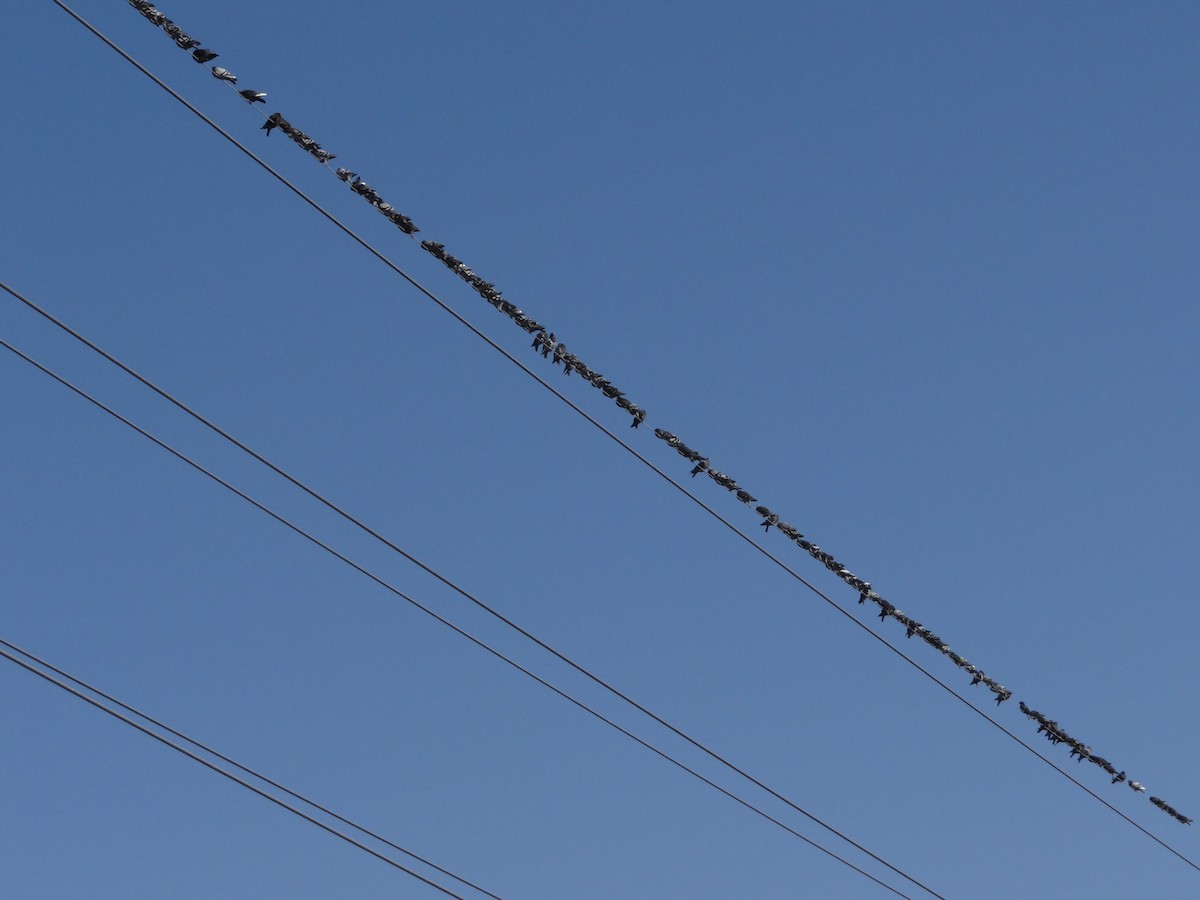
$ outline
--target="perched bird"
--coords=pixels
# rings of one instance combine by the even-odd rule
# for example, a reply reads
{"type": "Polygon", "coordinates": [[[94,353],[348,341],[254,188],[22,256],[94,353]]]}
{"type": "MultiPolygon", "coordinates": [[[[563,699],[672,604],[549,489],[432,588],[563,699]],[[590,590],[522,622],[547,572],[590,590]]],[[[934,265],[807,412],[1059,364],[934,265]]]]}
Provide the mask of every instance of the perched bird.
{"type": "MultiPolygon", "coordinates": [[[[338,168],[335,173],[339,179],[345,182],[350,182],[358,179],[358,175],[345,168],[338,168]]],[[[444,245],[436,244],[431,243],[430,247],[425,248],[431,252],[435,252],[440,258],[444,258],[442,254],[436,253],[433,249],[435,246],[439,251],[444,249],[444,245]]]]}
{"type": "Polygon", "coordinates": [[[1145,792],[1146,789],[1145,786],[1138,782],[1132,780],[1128,782],[1129,787],[1137,792],[1145,792]]]}
{"type": "Polygon", "coordinates": [[[709,460],[705,458],[701,458],[696,464],[691,471],[692,478],[699,474],[705,471],[709,468],[710,464],[709,460]]]}
{"type": "Polygon", "coordinates": [[[246,100],[251,103],[265,103],[266,93],[247,89],[239,90],[239,94],[246,100]]]}
{"type": "Polygon", "coordinates": [[[1111,783],[1115,784],[1119,782],[1123,782],[1126,778],[1126,773],[1123,769],[1122,771],[1113,777],[1111,783]]]}
{"type": "Polygon", "coordinates": [[[632,411],[633,415],[633,420],[631,424],[631,427],[636,429],[646,419],[646,412],[639,407],[635,407],[632,411]]]}
{"type": "Polygon", "coordinates": [[[779,518],[778,514],[771,513],[766,507],[760,507],[755,511],[759,511],[760,513],[765,515],[764,521],[761,523],[764,528],[764,533],[769,532],[771,526],[775,525],[779,522],[779,518]]]}
{"type": "Polygon", "coordinates": [[[179,47],[185,50],[191,50],[199,46],[199,41],[192,38],[185,33],[177,26],[172,23],[163,25],[164,30],[175,42],[179,47]]]}
{"type": "Polygon", "coordinates": [[[203,48],[198,48],[193,51],[192,56],[197,63],[204,64],[209,62],[219,56],[219,54],[203,48]]]}
{"type": "Polygon", "coordinates": [[[214,77],[220,80],[228,82],[235,85],[238,77],[228,70],[218,66],[214,66],[211,71],[214,77]]]}
{"type": "Polygon", "coordinates": [[[330,160],[336,158],[336,155],[328,151],[317,148],[312,151],[312,155],[318,159],[322,164],[326,164],[330,160]]]}
{"type": "Polygon", "coordinates": [[[261,128],[261,130],[265,130],[268,136],[274,128],[278,127],[285,131],[285,133],[291,129],[290,124],[284,119],[280,113],[276,112],[269,116],[261,128]]]}

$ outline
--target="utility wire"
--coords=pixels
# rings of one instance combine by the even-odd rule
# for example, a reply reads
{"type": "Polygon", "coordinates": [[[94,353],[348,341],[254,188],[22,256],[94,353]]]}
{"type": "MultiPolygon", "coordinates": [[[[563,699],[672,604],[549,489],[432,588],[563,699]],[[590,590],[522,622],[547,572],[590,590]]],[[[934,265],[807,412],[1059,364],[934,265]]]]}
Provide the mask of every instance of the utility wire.
{"type": "Polygon", "coordinates": [[[536,381],[652,471],[716,520],[823,600],[831,607],[966,706],[1119,816],[1193,868],[1200,872],[1200,865],[1188,858],[1079,781],[945,683],[854,616],[723,516],[705,503],[538,375],[421,284],[375,247],[305,193],[146,68],[134,58],[60,0],[50,0],[171,96],[356,242],[482,340],[536,381]]]}
{"type": "Polygon", "coordinates": [[[150,433],[54,371],[45,366],[1,338],[0,346],[9,351],[98,408],[292,531],[474,644],[646,749],[763,818],[898,896],[911,900],[908,896],[802,834],[777,818],[718,784],[587,705],[406,594],[389,582],[359,564],[201,465],[169,444],[150,433]]]}
{"type": "MultiPolygon", "coordinates": [[[[0,656],[14,663],[143,733],[245,788],[392,866],[421,881],[448,896],[463,900],[467,899],[383,854],[377,851],[231,772],[193,752],[90,696],[60,679],[19,658],[5,649],[0,649],[0,656]]],[[[0,641],[6,647],[14,647],[6,641],[0,641]]],[[[76,679],[70,678],[77,684],[85,684],[76,679]]],[[[99,696],[108,696],[96,691],[99,696]]]]}
{"type": "Polygon", "coordinates": [[[885,866],[937,898],[941,895],[810,813],[793,801],[646,707],[585,667],[575,661],[422,561],[250,447],[99,346],[5,283],[0,281],[0,288],[66,333],[215,433],[389,549],[420,568],[485,612],[621,700],[647,716],[719,763],[885,866]]]}
{"type": "Polygon", "coordinates": [[[32,661],[66,680],[162,730],[272,787],[373,839],[380,842],[494,900],[503,900],[499,896],[424,858],[344,816],[339,814],[251,768],[231,758],[88,683],[0,637],[0,645],[32,661]]]}

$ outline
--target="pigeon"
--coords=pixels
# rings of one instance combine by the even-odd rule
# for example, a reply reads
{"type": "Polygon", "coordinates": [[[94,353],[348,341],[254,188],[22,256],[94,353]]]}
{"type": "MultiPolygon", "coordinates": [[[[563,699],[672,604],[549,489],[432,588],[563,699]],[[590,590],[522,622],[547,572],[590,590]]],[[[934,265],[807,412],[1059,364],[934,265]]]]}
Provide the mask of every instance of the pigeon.
{"type": "Polygon", "coordinates": [[[704,458],[699,460],[691,471],[692,478],[704,471],[708,470],[710,463],[708,459],[704,458]]]}
{"type": "Polygon", "coordinates": [[[409,217],[403,215],[397,212],[394,212],[387,217],[402,231],[407,235],[411,235],[420,230],[409,217]]]}
{"type": "MultiPolygon", "coordinates": [[[[358,175],[345,168],[338,168],[335,173],[339,179],[345,182],[349,182],[358,179],[358,175]]],[[[439,250],[443,249],[443,245],[432,245],[426,248],[431,252],[435,251],[431,248],[436,246],[439,250]]],[[[440,254],[434,253],[441,258],[445,258],[440,254]]]]}
{"type": "Polygon", "coordinates": [[[235,85],[238,77],[228,70],[218,66],[214,66],[211,71],[214,77],[220,80],[228,82],[235,85]]]}
{"type": "Polygon", "coordinates": [[[197,63],[204,64],[209,62],[218,57],[220,55],[204,48],[198,48],[193,51],[192,56],[197,63]]]}
{"type": "Polygon", "coordinates": [[[137,7],[142,14],[153,24],[160,27],[170,24],[170,20],[152,5],[147,3],[144,5],[138,4],[137,7]]]}
{"type": "Polygon", "coordinates": [[[1145,786],[1138,782],[1130,780],[1128,783],[1129,787],[1137,792],[1145,792],[1146,789],[1145,786]]]}
{"type": "Polygon", "coordinates": [[[319,148],[312,150],[312,155],[316,158],[323,164],[327,164],[329,160],[336,158],[336,155],[328,151],[319,148]]]}
{"type": "Polygon", "coordinates": [[[177,26],[173,24],[166,24],[163,27],[166,32],[175,42],[179,47],[185,50],[190,50],[199,47],[199,41],[192,38],[185,33],[177,26]]]}
{"type": "Polygon", "coordinates": [[[1119,782],[1123,782],[1126,778],[1126,774],[1124,770],[1113,777],[1111,783],[1115,784],[1119,782]]]}
{"type": "Polygon", "coordinates": [[[623,395],[623,392],[611,385],[607,385],[606,387],[602,388],[602,392],[611,399],[615,399],[623,395]]]}
{"type": "Polygon", "coordinates": [[[251,103],[265,103],[266,93],[247,89],[243,90],[240,90],[239,93],[244,99],[251,103]]]}
{"type": "Polygon", "coordinates": [[[637,407],[630,411],[633,413],[633,420],[631,424],[631,427],[636,429],[646,419],[646,413],[642,408],[637,407]]]}
{"type": "Polygon", "coordinates": [[[278,127],[286,133],[291,129],[290,124],[284,119],[280,113],[276,112],[271,114],[261,128],[266,131],[268,137],[274,128],[278,127]]]}

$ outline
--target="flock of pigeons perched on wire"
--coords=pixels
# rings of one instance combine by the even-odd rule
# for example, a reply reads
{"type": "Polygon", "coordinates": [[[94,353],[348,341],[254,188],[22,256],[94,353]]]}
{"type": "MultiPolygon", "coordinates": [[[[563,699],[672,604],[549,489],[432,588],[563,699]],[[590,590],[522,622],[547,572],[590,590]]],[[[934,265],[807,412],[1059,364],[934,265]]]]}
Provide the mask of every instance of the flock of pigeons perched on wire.
{"type": "MultiPolygon", "coordinates": [[[[486,301],[534,337],[532,348],[555,365],[560,365],[567,376],[574,371],[631,415],[634,429],[646,419],[646,410],[630,402],[623,392],[576,357],[549,331],[503,297],[499,291],[437,242],[424,240],[419,245],[470,285],[486,301]]],[[[993,694],[997,706],[1010,698],[1013,693],[950,648],[949,644],[920,623],[906,615],[825,550],[805,539],[804,535],[764,505],[754,507],[766,532],[774,527],[859,593],[859,604],[875,603],[880,620],[893,619],[905,628],[907,638],[918,636],[970,676],[972,685],[984,684],[993,694]]],[[[1039,724],[1038,730],[1053,744],[1067,743],[1071,748],[1071,757],[1092,762],[1112,776],[1112,784],[1126,781],[1126,773],[1092,752],[1090,747],[1066,734],[1058,723],[1029,708],[1019,700],[1020,711],[1039,724]]],[[[748,506],[757,501],[731,477],[712,467],[709,459],[686,445],[672,433],[656,428],[654,434],[692,464],[691,476],[703,474],[748,506]]],[[[146,0],[129,0],[130,5],[187,51],[197,63],[206,64],[219,57],[217,53],[203,47],[146,0]]],[[[354,172],[340,167],[335,175],[407,235],[412,236],[419,230],[410,218],[396,210],[354,172]]],[[[292,126],[279,112],[268,115],[262,128],[268,135],[277,128],[325,166],[335,157],[310,137],[292,126]]],[[[237,77],[227,69],[213,65],[212,76],[229,85],[249,104],[266,103],[265,92],[237,88],[237,77]]],[[[1185,825],[1192,821],[1159,798],[1150,797],[1153,804],[1185,825]]],[[[1128,786],[1138,793],[1147,790],[1138,781],[1128,780],[1128,786]]]]}
{"type": "MultiPolygon", "coordinates": [[[[927,628],[906,615],[872,589],[872,585],[857,576],[830,554],[808,540],[793,526],[781,520],[780,516],[764,506],[756,506],[755,511],[763,517],[762,525],[767,533],[773,526],[858,592],[860,605],[870,600],[879,607],[878,617],[882,620],[893,618],[905,627],[907,638],[917,636],[951,659],[954,663],[972,676],[971,685],[983,683],[994,693],[997,705],[1010,698],[1012,693],[951,649],[947,643],[927,628]]],[[[675,449],[677,453],[694,464],[690,475],[705,474],[719,485],[735,495],[738,500],[749,506],[756,499],[738,485],[733,478],[711,467],[710,460],[684,444],[672,433],[656,428],[655,435],[675,449]]]]}

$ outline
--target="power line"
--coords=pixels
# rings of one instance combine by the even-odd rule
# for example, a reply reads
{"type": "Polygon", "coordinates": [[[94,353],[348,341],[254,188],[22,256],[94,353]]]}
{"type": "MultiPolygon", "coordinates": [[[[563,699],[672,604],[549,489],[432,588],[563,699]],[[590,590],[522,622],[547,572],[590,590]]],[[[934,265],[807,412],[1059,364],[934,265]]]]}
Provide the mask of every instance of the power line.
{"type": "MultiPolygon", "coordinates": [[[[9,351],[170,454],[264,513],[287,528],[495,657],[643,747],[775,825],[900,897],[911,898],[792,828],[787,824],[666,753],[533,672],[406,594],[401,590],[231,484],[170,445],[147,431],[57,373],[45,366],[1,338],[0,346],[9,351]]],[[[805,814],[833,833],[839,833],[814,816],[805,814]]],[[[942,896],[921,885],[927,891],[935,896],[942,896]]],[[[919,882],[906,875],[915,885],[919,882]]]]}
{"type": "Polygon", "coordinates": [[[156,84],[378,259],[511,362],[544,387],[669,484],[723,525],[814,593],[829,605],[958,700],[1118,815],[1198,871],[1200,867],[1087,787],[965,698],[855,617],[672,478],[487,336],[363,238],[288,180],[170,87],[60,0],[51,0],[156,84]]]}
{"type": "Polygon", "coordinates": [[[18,654],[110,703],[115,705],[179,739],[226,763],[320,812],[376,840],[494,900],[503,900],[499,896],[469,881],[340,814],[295,791],[164,723],[144,712],[126,703],[6,640],[0,637],[0,645],[18,654]]]}
{"type": "MultiPolygon", "coordinates": [[[[62,689],[200,764],[363,851],[421,881],[448,896],[461,900],[465,898],[337,829],[266,791],[176,742],[160,734],[34,665],[19,658],[8,650],[0,648],[0,656],[62,689]]],[[[107,696],[71,676],[67,676],[73,682],[93,691],[99,696],[107,696]]],[[[471,883],[439,868],[443,872],[466,884],[471,883]]],[[[4,646],[25,653],[6,641],[0,641],[4,646]]],[[[396,848],[415,858],[420,859],[402,848],[396,848]]],[[[484,891],[487,896],[496,896],[484,891]]]]}
{"type": "Polygon", "coordinates": [[[447,586],[481,610],[566,664],[611,694],[650,718],[719,763],[885,866],[935,896],[941,896],[833,827],[826,824],[793,801],[646,707],[460,586],[294,476],[289,473],[129,366],[5,283],[0,281],[1,289],[195,420],[293,485],[390,550],[398,554],[447,586]]]}

